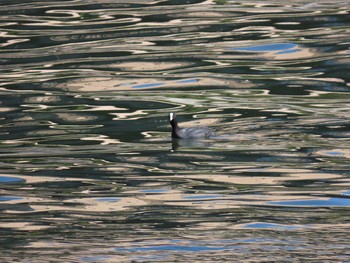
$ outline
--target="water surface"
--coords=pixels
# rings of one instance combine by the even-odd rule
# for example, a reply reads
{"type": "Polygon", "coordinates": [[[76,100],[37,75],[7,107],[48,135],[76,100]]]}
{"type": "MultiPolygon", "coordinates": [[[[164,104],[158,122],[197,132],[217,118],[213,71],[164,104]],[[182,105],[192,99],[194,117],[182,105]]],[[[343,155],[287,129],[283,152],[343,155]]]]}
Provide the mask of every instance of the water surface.
{"type": "Polygon", "coordinates": [[[0,2],[0,55],[0,206],[1,262],[145,262],[248,261],[252,262],[271,261],[345,262],[349,260],[350,153],[349,140],[350,83],[349,78],[350,46],[349,5],[348,1],[236,1],[169,0],[165,1],[5,1],[0,2]],[[171,140],[167,114],[175,111],[182,126],[207,126],[216,131],[218,137],[202,141],[171,140]]]}

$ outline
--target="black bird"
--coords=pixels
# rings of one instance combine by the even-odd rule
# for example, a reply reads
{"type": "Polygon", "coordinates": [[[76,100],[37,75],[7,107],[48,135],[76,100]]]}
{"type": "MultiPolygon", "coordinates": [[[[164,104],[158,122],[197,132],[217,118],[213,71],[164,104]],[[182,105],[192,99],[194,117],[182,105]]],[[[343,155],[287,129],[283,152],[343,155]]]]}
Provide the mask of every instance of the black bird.
{"type": "Polygon", "coordinates": [[[183,139],[202,139],[209,138],[214,134],[206,127],[201,127],[181,128],[179,127],[176,118],[176,114],[174,113],[170,113],[169,116],[169,120],[172,127],[172,138],[183,139]]]}

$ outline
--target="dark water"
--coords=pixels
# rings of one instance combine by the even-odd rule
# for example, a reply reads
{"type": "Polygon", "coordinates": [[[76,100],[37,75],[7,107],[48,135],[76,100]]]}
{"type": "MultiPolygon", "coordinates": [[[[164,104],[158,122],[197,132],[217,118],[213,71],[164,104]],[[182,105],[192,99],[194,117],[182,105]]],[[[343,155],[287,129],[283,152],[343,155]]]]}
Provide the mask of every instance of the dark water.
{"type": "Polygon", "coordinates": [[[1,44],[0,55],[0,217],[1,262],[230,262],[234,261],[333,262],[350,262],[350,168],[349,121],[350,99],[350,9],[348,1],[213,1],[209,0],[127,1],[68,1],[1,0],[0,5],[1,44]],[[176,111],[183,126],[208,125],[218,133],[218,138],[202,141],[171,141],[167,114],[176,111]]]}

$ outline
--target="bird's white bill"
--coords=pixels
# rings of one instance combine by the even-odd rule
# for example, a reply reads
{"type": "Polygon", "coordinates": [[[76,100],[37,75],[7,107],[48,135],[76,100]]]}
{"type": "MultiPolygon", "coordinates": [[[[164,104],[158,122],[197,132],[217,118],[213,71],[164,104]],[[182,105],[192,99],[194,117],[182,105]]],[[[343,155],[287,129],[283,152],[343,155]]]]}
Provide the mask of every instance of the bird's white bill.
{"type": "Polygon", "coordinates": [[[174,113],[170,113],[169,116],[170,121],[172,121],[174,118],[174,113]]]}

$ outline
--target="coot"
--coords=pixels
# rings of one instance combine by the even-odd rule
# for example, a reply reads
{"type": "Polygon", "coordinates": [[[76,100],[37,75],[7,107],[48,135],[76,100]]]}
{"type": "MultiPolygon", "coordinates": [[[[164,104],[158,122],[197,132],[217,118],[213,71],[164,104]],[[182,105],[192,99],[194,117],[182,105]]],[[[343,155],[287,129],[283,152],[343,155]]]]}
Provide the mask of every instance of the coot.
{"type": "Polygon", "coordinates": [[[181,128],[179,127],[176,118],[176,114],[174,113],[170,113],[169,116],[169,120],[172,127],[172,138],[183,139],[203,139],[208,138],[214,134],[206,127],[201,127],[181,128]]]}

